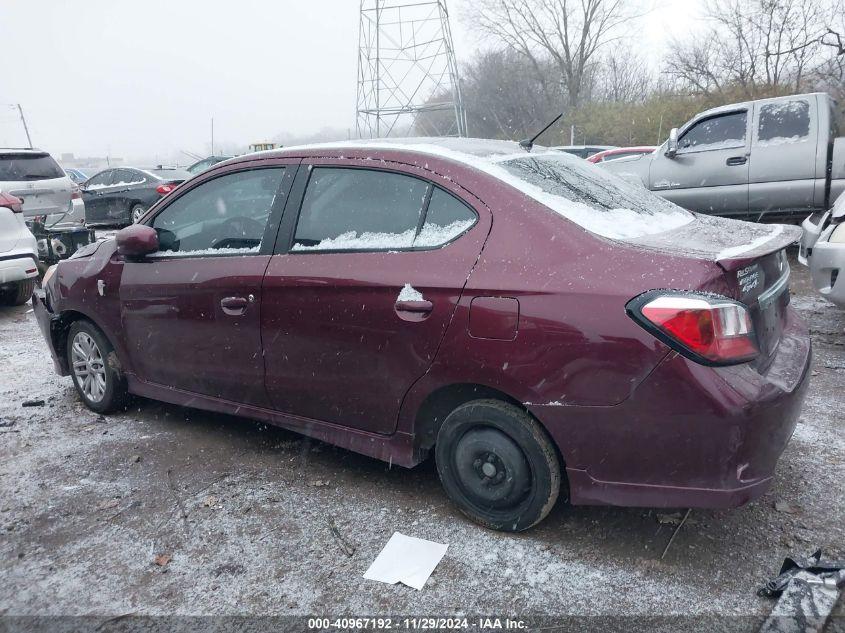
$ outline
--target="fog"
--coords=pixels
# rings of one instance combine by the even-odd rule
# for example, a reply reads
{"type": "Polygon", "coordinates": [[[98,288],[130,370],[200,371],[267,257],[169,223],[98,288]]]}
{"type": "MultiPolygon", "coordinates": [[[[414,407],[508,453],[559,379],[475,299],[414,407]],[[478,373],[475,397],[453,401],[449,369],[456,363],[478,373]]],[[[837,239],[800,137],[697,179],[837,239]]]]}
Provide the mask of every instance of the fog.
{"type": "MultiPolygon", "coordinates": [[[[355,135],[356,79],[359,1],[355,0],[270,1],[172,0],[115,1],[1,0],[0,11],[0,147],[24,144],[16,110],[5,104],[22,104],[34,144],[55,153],[163,161],[190,160],[181,150],[203,155],[211,151],[211,121],[214,117],[216,150],[233,151],[263,140],[355,135]]],[[[659,50],[670,33],[681,35],[694,25],[694,14],[684,0],[665,0],[628,35],[643,42],[643,51],[659,50]]],[[[452,24],[459,64],[480,45],[465,18],[468,0],[451,0],[452,24]]]]}

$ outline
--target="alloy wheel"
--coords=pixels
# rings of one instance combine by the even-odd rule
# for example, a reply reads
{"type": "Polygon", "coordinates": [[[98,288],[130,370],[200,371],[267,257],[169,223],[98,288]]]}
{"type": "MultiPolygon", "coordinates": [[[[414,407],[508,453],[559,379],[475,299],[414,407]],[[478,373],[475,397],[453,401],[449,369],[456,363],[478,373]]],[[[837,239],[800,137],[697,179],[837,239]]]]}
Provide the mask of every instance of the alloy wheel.
{"type": "Polygon", "coordinates": [[[73,340],[71,351],[73,370],[80,389],[88,400],[95,403],[102,401],[106,390],[106,366],[100,348],[92,337],[85,332],[78,332],[73,340]]]}

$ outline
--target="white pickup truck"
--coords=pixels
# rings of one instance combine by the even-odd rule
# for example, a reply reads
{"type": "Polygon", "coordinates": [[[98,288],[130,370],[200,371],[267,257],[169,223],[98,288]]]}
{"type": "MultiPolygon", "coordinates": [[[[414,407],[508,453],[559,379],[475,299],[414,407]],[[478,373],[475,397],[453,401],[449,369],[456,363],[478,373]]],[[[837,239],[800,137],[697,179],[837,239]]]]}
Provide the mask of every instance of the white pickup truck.
{"type": "Polygon", "coordinates": [[[647,188],[691,211],[751,220],[801,221],[810,213],[827,210],[845,188],[845,138],[839,138],[834,100],[826,93],[811,93],[726,105],[700,113],[681,127],[671,130],[669,139],[653,153],[600,163],[600,167],[631,179],[639,178],[647,188]]]}

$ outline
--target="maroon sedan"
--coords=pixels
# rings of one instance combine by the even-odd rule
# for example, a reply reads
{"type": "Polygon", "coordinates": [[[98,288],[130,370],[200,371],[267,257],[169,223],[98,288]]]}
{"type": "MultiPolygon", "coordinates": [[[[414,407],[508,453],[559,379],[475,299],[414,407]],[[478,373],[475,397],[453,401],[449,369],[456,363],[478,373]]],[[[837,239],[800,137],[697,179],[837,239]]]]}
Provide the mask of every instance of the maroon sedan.
{"type": "Polygon", "coordinates": [[[151,208],[141,223],[80,251],[48,272],[33,304],[59,374],[71,376],[85,405],[104,414],[125,405],[129,394],[257,419],[409,468],[433,452],[445,490],[463,512],[485,526],[520,531],[543,519],[561,494],[571,503],[677,507],[731,507],[764,494],[797,420],[806,389],[811,350],[807,329],[789,306],[789,269],[783,249],[796,238],[796,229],[695,215],[572,156],[495,141],[429,139],[292,148],[237,157],[194,177],[151,208]]]}

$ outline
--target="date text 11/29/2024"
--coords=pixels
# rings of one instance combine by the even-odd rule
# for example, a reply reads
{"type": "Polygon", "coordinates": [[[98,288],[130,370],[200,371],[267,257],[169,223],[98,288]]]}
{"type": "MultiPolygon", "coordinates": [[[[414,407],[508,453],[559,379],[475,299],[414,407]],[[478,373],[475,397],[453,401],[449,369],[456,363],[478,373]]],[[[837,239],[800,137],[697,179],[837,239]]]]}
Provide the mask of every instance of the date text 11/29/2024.
{"type": "Polygon", "coordinates": [[[528,623],[520,619],[489,617],[480,617],[473,619],[462,617],[451,618],[445,617],[408,617],[404,618],[376,617],[344,617],[340,618],[308,618],[308,630],[392,630],[407,631],[430,630],[438,631],[443,630],[475,630],[482,631],[505,630],[527,630],[528,623]]]}

